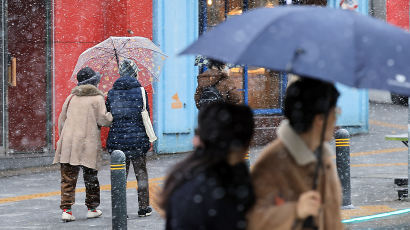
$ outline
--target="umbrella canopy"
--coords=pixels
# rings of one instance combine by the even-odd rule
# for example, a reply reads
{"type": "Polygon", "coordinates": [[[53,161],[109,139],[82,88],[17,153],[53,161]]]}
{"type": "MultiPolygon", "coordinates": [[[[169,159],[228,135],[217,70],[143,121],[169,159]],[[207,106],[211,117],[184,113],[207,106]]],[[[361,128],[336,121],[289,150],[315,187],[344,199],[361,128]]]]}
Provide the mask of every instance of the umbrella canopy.
{"type": "Polygon", "coordinates": [[[87,66],[98,72],[102,75],[101,81],[99,87],[102,91],[106,92],[111,88],[114,81],[119,77],[119,63],[125,59],[131,59],[137,64],[139,69],[138,78],[142,86],[146,86],[159,79],[160,71],[166,57],[156,45],[149,39],[142,37],[109,37],[109,38],[85,51],[80,55],[70,80],[77,83],[76,75],[80,69],[87,66]]]}
{"type": "Polygon", "coordinates": [[[286,6],[288,7],[265,8],[257,9],[228,20],[203,35],[181,54],[199,54],[229,63],[250,65],[263,67],[279,71],[285,71],[312,77],[331,82],[339,82],[353,87],[383,89],[405,95],[410,95],[410,33],[377,19],[361,15],[353,11],[309,6],[286,6]]]}

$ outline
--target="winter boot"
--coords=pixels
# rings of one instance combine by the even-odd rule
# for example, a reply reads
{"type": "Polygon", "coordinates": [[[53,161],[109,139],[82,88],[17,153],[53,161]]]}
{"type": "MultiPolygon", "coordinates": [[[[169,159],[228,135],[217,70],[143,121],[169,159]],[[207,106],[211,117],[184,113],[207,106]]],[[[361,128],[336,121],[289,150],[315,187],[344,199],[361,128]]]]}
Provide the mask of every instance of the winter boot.
{"type": "Polygon", "coordinates": [[[88,219],[93,218],[97,218],[101,216],[102,215],[102,211],[94,208],[90,209],[88,209],[87,216],[88,219]]]}
{"type": "Polygon", "coordinates": [[[75,218],[72,214],[72,213],[71,209],[64,209],[62,215],[61,219],[63,220],[61,221],[67,222],[74,221],[75,219],[75,218]]]}
{"type": "Polygon", "coordinates": [[[144,217],[149,216],[152,214],[152,208],[148,206],[149,207],[144,208],[140,208],[138,212],[138,216],[140,217],[144,217]]]}

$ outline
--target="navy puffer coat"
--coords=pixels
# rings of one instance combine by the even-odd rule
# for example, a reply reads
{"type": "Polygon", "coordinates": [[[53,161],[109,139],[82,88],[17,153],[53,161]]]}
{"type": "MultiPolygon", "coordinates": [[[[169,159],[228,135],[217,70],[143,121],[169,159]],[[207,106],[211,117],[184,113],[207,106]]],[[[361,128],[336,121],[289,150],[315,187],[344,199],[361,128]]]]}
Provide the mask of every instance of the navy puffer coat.
{"type": "MultiPolygon", "coordinates": [[[[150,143],[143,124],[141,113],[143,106],[143,101],[140,87],[141,86],[137,79],[129,76],[123,76],[116,80],[112,88],[108,93],[108,97],[106,102],[107,110],[111,112],[113,116],[113,121],[109,133],[107,141],[107,148],[109,152],[116,150],[121,150],[125,152],[125,154],[132,154],[141,155],[146,153],[150,147],[150,143]]],[[[146,93],[147,110],[149,111],[148,98],[146,93]]]]}

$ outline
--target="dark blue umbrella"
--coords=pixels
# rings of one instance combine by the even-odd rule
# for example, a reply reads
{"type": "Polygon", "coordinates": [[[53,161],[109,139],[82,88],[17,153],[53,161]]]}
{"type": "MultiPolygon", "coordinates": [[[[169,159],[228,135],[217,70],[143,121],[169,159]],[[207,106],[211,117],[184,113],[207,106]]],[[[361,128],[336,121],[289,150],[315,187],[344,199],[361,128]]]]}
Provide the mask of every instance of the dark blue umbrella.
{"type": "MultiPolygon", "coordinates": [[[[198,54],[229,63],[250,65],[263,67],[279,71],[284,71],[332,82],[339,82],[353,87],[383,89],[405,95],[410,95],[410,34],[399,28],[390,25],[380,20],[358,14],[355,11],[326,8],[303,6],[287,7],[263,8],[254,10],[226,21],[200,37],[197,41],[181,53],[184,54],[198,54]]],[[[322,163],[321,156],[322,147],[320,145],[313,188],[316,189],[318,173],[322,163]]],[[[323,144],[326,122],[323,128],[320,144],[323,144]]],[[[313,226],[312,218],[305,222],[306,226],[313,226]]]]}
{"type": "Polygon", "coordinates": [[[339,82],[353,87],[383,89],[405,95],[410,95],[410,34],[401,29],[374,18],[364,16],[352,11],[327,8],[303,6],[264,8],[257,9],[228,20],[203,35],[194,43],[181,53],[184,54],[199,54],[229,63],[250,65],[263,67],[279,71],[285,71],[333,82],[339,82]]]}

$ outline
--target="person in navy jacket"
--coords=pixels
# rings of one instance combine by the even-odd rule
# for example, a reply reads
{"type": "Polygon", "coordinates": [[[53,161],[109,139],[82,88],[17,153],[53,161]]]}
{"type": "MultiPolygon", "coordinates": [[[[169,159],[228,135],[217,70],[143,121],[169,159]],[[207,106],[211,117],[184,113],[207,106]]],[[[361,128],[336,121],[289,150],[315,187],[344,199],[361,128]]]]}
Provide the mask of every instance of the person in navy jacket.
{"type": "MultiPolygon", "coordinates": [[[[126,157],[126,174],[128,175],[130,164],[132,162],[138,185],[138,200],[139,208],[138,215],[141,217],[148,216],[153,212],[149,204],[149,193],[148,176],[146,166],[146,154],[151,146],[148,137],[146,133],[141,114],[143,108],[142,87],[137,78],[139,70],[134,61],[126,59],[121,62],[119,71],[121,77],[115,81],[112,88],[108,93],[106,104],[107,110],[111,112],[113,116],[113,121],[108,135],[107,144],[107,148],[110,153],[115,150],[120,150],[124,152],[126,157]]],[[[147,94],[145,92],[147,111],[149,111],[148,100],[147,94]]]]}

